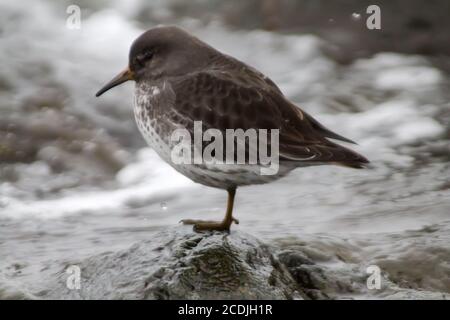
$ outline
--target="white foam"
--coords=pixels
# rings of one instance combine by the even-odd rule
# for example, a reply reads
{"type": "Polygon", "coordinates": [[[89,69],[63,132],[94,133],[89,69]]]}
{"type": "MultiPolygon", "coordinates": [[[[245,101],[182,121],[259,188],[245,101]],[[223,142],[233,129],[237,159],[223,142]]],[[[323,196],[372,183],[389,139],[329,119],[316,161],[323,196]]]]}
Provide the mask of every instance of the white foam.
{"type": "Polygon", "coordinates": [[[128,200],[144,199],[148,200],[163,195],[170,195],[177,194],[182,189],[188,187],[194,187],[194,183],[177,172],[169,166],[161,161],[153,150],[146,148],[140,151],[136,162],[131,163],[120,171],[117,175],[117,181],[121,186],[116,189],[104,191],[94,191],[74,193],[57,199],[30,201],[6,197],[6,206],[0,212],[0,216],[18,219],[22,219],[26,216],[45,219],[52,218],[56,218],[67,215],[84,213],[87,212],[99,214],[107,214],[109,210],[115,210],[124,208],[128,200]]]}

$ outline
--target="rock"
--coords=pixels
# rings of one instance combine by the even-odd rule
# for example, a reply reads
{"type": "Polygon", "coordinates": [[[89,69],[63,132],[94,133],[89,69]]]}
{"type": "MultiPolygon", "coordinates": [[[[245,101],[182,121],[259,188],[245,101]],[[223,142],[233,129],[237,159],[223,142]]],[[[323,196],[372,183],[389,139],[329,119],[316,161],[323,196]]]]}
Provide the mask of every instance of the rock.
{"type": "MultiPolygon", "coordinates": [[[[396,268],[367,256],[360,260],[354,246],[346,241],[330,240],[329,236],[321,239],[314,236],[301,239],[289,238],[271,242],[270,247],[250,235],[234,230],[230,234],[218,233],[194,233],[190,227],[178,227],[168,229],[130,247],[119,251],[96,254],[88,258],[68,261],[48,261],[38,267],[39,282],[36,277],[36,266],[16,263],[0,271],[0,299],[314,299],[450,299],[446,287],[438,291],[435,286],[423,287],[423,281],[416,282],[406,277],[401,282],[395,274],[396,268]],[[380,265],[380,288],[369,288],[367,268],[369,264],[380,265]],[[67,270],[80,270],[80,289],[69,289],[75,274],[67,270]]],[[[406,271],[411,264],[407,261],[403,261],[406,271]]]]}
{"type": "Polygon", "coordinates": [[[67,279],[66,266],[56,275],[48,278],[59,279],[50,283],[50,288],[41,292],[40,298],[73,299],[301,299],[305,297],[288,271],[271,253],[268,247],[252,236],[238,231],[233,231],[229,234],[219,233],[195,233],[188,227],[179,227],[165,231],[148,241],[138,243],[120,252],[100,254],[79,262],[71,263],[80,267],[81,275],[81,284],[79,290],[68,289],[66,285],[67,279]]]}
{"type": "Polygon", "coordinates": [[[303,290],[307,297],[315,300],[320,299],[329,299],[330,297],[324,291],[329,281],[323,271],[308,257],[302,251],[284,250],[277,254],[277,257],[281,263],[285,265],[296,282],[303,290]]]}

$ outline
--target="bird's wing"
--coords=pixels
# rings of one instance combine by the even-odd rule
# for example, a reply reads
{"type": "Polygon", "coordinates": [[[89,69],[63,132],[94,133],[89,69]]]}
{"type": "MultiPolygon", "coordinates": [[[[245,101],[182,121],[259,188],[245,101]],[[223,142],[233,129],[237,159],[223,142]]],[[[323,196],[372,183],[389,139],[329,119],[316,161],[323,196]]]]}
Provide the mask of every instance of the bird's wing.
{"type": "Polygon", "coordinates": [[[281,93],[270,85],[263,85],[267,78],[263,79],[254,74],[254,78],[238,76],[222,71],[211,71],[192,74],[171,81],[171,85],[175,95],[173,110],[178,122],[183,124],[193,134],[193,121],[202,121],[204,131],[213,127],[224,133],[226,129],[279,129],[279,150],[280,160],[291,161],[301,161],[315,163],[333,162],[357,167],[361,163],[367,163],[366,159],[355,152],[329,141],[326,137],[335,138],[339,136],[326,129],[310,116],[289,102],[281,93]]]}

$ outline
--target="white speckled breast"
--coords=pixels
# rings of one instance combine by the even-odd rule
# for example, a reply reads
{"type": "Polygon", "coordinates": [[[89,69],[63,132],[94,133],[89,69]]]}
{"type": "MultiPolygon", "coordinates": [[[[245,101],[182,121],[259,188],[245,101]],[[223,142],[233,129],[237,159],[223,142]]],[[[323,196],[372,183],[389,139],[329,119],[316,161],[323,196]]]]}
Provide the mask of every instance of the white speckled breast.
{"type": "Polygon", "coordinates": [[[254,165],[228,165],[184,164],[174,164],[171,159],[171,149],[170,134],[179,126],[168,119],[168,114],[172,108],[171,103],[174,103],[175,96],[169,84],[152,85],[147,83],[138,83],[135,88],[134,107],[134,112],[137,125],[146,142],[156,151],[161,158],[181,173],[196,182],[209,186],[224,189],[235,186],[266,183],[277,179],[286,174],[290,170],[280,167],[279,175],[260,175],[258,166],[254,165]]]}
{"type": "Polygon", "coordinates": [[[140,83],[136,85],[134,99],[134,113],[137,126],[147,143],[167,162],[170,158],[170,150],[168,137],[162,134],[162,120],[163,112],[161,103],[163,102],[162,95],[163,86],[149,85],[146,83],[140,83]]]}

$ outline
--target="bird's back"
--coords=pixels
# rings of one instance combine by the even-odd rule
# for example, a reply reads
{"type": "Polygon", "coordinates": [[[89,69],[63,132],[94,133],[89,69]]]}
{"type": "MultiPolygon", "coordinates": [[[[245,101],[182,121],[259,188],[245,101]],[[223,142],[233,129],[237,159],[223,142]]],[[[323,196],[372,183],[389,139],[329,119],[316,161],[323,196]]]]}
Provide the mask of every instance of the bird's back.
{"type": "Polygon", "coordinates": [[[328,140],[330,138],[352,143],[352,141],[333,132],[321,124],[310,115],[291,103],[282,93],[272,80],[253,68],[227,55],[220,54],[205,68],[197,72],[189,74],[173,79],[170,83],[175,95],[174,108],[177,120],[182,122],[193,134],[193,121],[202,121],[205,130],[212,128],[217,129],[224,133],[226,129],[279,129],[279,153],[280,161],[292,166],[335,164],[357,168],[361,168],[369,161],[354,151],[328,140]]]}

